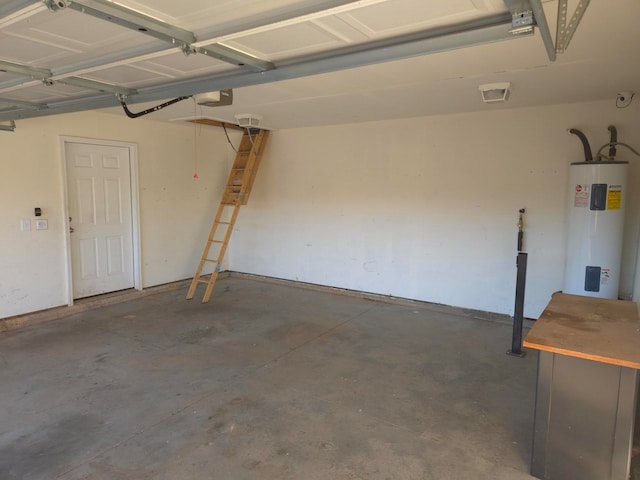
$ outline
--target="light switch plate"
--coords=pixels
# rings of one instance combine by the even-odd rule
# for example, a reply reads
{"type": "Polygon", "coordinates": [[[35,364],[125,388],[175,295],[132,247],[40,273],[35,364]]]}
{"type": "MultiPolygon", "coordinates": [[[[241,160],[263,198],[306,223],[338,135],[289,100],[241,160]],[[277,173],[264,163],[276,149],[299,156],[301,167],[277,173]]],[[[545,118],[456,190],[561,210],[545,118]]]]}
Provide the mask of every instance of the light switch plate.
{"type": "Polygon", "coordinates": [[[31,226],[30,219],[22,219],[20,224],[21,226],[21,231],[24,232],[28,232],[31,230],[31,226]]]}
{"type": "Polygon", "coordinates": [[[36,221],[35,220],[36,230],[47,230],[48,228],[48,220],[44,219],[38,219],[36,221]]]}

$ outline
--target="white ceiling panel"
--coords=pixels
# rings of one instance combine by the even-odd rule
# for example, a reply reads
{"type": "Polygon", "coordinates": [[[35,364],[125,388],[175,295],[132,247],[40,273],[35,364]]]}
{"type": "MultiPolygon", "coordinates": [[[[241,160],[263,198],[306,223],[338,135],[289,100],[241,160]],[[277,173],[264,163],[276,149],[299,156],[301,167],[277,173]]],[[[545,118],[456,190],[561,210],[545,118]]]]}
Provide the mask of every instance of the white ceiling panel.
{"type": "Polygon", "coordinates": [[[16,62],[29,64],[35,66],[39,66],[49,62],[69,56],[72,52],[52,44],[31,39],[18,37],[10,35],[4,35],[0,37],[0,52],[2,52],[2,59],[16,62]]]}
{"type": "MultiPolygon", "coordinates": [[[[36,103],[46,103],[52,101],[66,99],[75,97],[79,95],[85,95],[92,92],[79,88],[66,85],[59,83],[55,84],[50,86],[46,86],[42,84],[18,90],[12,93],[10,97],[19,100],[36,103]]],[[[0,98],[5,95],[0,94],[0,98]]]]}
{"type": "Polygon", "coordinates": [[[345,42],[329,31],[310,22],[288,26],[248,36],[225,42],[226,45],[233,47],[258,57],[276,60],[343,46],[345,42]]]}
{"type": "Polygon", "coordinates": [[[116,54],[124,49],[128,50],[160,42],[147,35],[67,9],[53,13],[45,9],[29,17],[25,21],[14,23],[0,30],[0,59],[9,60],[30,65],[36,67],[54,70],[64,65],[79,64],[103,56],[116,54]]]}
{"type": "MultiPolygon", "coordinates": [[[[342,15],[345,21],[372,38],[419,30],[435,25],[447,25],[484,17],[488,12],[485,4],[478,8],[477,3],[471,0],[450,0],[445,2],[431,1],[416,2],[415,0],[395,0],[388,2],[384,2],[361,8],[342,15]]],[[[507,10],[503,3],[502,8],[491,13],[503,12],[507,10]]]]}
{"type": "Polygon", "coordinates": [[[206,73],[215,73],[231,69],[229,64],[209,57],[205,55],[186,55],[180,51],[176,51],[167,55],[158,56],[153,59],[134,64],[153,71],[162,72],[175,78],[186,75],[200,75],[206,73]]]}
{"type": "Polygon", "coordinates": [[[116,25],[70,10],[62,12],[51,12],[46,10],[29,18],[26,22],[14,24],[6,29],[5,33],[21,36],[26,36],[42,42],[46,42],[72,50],[82,50],[116,42],[133,36],[132,32],[116,25]]]}
{"type": "Polygon", "coordinates": [[[168,75],[160,75],[159,73],[145,70],[131,65],[121,65],[110,69],[93,72],[83,77],[93,80],[120,85],[127,87],[134,88],[139,85],[145,85],[157,83],[163,79],[160,77],[168,78],[168,75]]]}
{"type": "Polygon", "coordinates": [[[341,39],[347,43],[359,43],[364,42],[370,39],[370,37],[350,24],[343,18],[339,15],[334,15],[311,21],[315,24],[329,32],[330,32],[336,37],[341,39]]]}
{"type": "Polygon", "coordinates": [[[186,16],[192,16],[211,17],[220,4],[233,3],[224,1],[203,2],[199,0],[182,0],[178,1],[172,0],[141,0],[139,1],[131,0],[118,1],[118,3],[147,14],[158,19],[169,23],[173,23],[183,28],[189,28],[191,25],[184,25],[181,19],[186,16]]]}
{"type": "MultiPolygon", "coordinates": [[[[190,29],[194,29],[194,20],[197,23],[204,22],[208,25],[217,21],[218,14],[224,14],[224,12],[232,11],[239,14],[242,9],[246,7],[248,2],[235,0],[206,2],[199,0],[148,0],[144,1],[125,0],[118,2],[135,10],[146,13],[165,22],[172,23],[183,28],[190,29]]],[[[271,3],[263,1],[260,3],[271,3]]]]}
{"type": "Polygon", "coordinates": [[[304,9],[316,7],[316,9],[326,8],[328,2],[321,0],[220,0],[213,1],[192,0],[120,0],[118,3],[151,15],[161,20],[195,32],[206,31],[215,32],[218,28],[226,34],[233,30],[237,31],[247,28],[247,23],[252,23],[256,20],[263,19],[261,24],[269,23],[271,18],[281,15],[292,16],[297,14],[304,9]]]}

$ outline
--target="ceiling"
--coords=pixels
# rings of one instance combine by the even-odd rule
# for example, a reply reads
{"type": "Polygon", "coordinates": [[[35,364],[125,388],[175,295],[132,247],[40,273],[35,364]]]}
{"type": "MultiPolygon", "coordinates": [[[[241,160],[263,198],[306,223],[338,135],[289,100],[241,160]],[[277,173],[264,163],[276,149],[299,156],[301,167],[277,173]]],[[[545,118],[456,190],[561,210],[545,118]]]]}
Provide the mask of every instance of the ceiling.
{"type": "MultiPolygon", "coordinates": [[[[510,0],[367,0],[352,1],[272,0],[117,0],[4,0],[0,6],[0,121],[106,107],[107,111],[125,117],[118,100],[124,99],[132,111],[142,110],[171,98],[233,87],[234,98],[231,106],[201,107],[189,98],[144,118],[166,121],[202,116],[233,123],[238,112],[262,115],[261,126],[274,129],[607,99],[615,101],[616,91],[640,91],[640,64],[636,50],[640,42],[640,0],[580,1],[589,4],[566,50],[551,61],[548,41],[555,42],[558,1],[510,0]],[[506,104],[483,105],[477,85],[511,81],[511,96],[506,104]],[[535,35],[511,35],[512,12],[537,8],[535,35]],[[544,44],[545,18],[550,34],[544,44]]],[[[566,0],[569,22],[579,0],[566,0]]]]}

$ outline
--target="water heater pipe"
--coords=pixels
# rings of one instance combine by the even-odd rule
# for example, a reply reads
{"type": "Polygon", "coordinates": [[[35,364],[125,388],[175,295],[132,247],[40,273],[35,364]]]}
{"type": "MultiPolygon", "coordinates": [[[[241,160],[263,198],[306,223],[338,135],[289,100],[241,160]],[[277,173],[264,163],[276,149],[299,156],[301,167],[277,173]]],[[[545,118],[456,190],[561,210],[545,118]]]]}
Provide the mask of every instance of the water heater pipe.
{"type": "Polygon", "coordinates": [[[569,129],[569,133],[578,136],[582,142],[584,150],[585,162],[589,162],[593,161],[593,159],[589,143],[585,135],[580,130],[573,128],[569,129]]]}
{"type": "Polygon", "coordinates": [[[611,125],[608,128],[608,129],[610,133],[610,141],[609,156],[609,160],[612,161],[615,159],[616,152],[616,148],[615,145],[617,142],[617,130],[615,126],[611,125]]]}

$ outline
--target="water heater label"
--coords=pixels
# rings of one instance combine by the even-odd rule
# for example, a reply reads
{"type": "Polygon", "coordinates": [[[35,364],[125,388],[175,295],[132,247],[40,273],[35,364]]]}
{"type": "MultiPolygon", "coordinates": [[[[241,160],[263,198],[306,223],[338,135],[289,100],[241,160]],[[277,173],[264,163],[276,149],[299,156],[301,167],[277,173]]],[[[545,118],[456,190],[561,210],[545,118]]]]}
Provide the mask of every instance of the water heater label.
{"type": "Polygon", "coordinates": [[[589,198],[589,184],[576,184],[575,188],[574,205],[576,207],[587,207],[589,198]]]}
{"type": "Polygon", "coordinates": [[[602,268],[601,271],[601,279],[600,281],[601,285],[607,285],[609,282],[611,277],[611,273],[609,268],[602,268]]]}
{"type": "Polygon", "coordinates": [[[615,185],[611,184],[613,185],[609,185],[607,197],[607,210],[617,210],[621,209],[622,189],[621,185],[615,185]]]}

